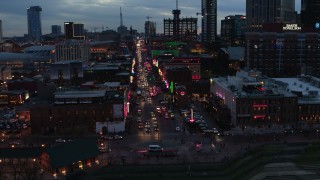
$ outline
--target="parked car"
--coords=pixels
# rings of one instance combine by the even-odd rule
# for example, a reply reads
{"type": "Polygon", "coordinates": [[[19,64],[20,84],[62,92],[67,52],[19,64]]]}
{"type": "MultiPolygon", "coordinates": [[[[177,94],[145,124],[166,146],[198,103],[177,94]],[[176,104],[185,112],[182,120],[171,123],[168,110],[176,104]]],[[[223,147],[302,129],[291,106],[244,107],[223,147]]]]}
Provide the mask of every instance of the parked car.
{"type": "Polygon", "coordinates": [[[55,140],[55,142],[60,143],[65,143],[67,141],[65,139],[59,138],[55,140]]]}
{"type": "Polygon", "coordinates": [[[123,139],[123,137],[119,135],[116,135],[112,138],[115,140],[119,140],[123,139]]]}

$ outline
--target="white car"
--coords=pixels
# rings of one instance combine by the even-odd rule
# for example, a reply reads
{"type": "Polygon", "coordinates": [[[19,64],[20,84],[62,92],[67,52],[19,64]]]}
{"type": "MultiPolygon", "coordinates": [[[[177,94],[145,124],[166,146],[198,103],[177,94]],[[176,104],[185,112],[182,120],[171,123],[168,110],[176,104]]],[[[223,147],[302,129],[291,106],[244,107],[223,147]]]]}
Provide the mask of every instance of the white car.
{"type": "Polygon", "coordinates": [[[123,137],[119,135],[115,135],[113,138],[116,140],[120,140],[124,138],[123,137]]]}
{"type": "Polygon", "coordinates": [[[55,142],[60,143],[65,143],[67,141],[65,139],[59,138],[55,140],[55,142]]]}

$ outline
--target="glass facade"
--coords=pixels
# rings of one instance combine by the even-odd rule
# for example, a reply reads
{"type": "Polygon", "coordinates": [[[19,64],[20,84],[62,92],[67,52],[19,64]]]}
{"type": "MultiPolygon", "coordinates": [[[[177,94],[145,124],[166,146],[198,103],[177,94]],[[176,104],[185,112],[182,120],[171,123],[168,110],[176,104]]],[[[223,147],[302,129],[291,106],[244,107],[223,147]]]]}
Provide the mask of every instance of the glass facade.
{"type": "Polygon", "coordinates": [[[41,24],[41,14],[42,8],[39,6],[32,6],[27,9],[27,13],[28,27],[28,32],[29,40],[32,41],[41,41],[42,37],[41,24]]]}
{"type": "Polygon", "coordinates": [[[247,26],[247,30],[250,31],[261,31],[262,29],[262,25],[265,23],[296,23],[295,2],[295,0],[246,0],[246,4],[247,26]]]}
{"type": "Polygon", "coordinates": [[[202,0],[202,41],[204,42],[208,42],[208,43],[217,41],[216,40],[217,28],[217,0],[202,0]]]}

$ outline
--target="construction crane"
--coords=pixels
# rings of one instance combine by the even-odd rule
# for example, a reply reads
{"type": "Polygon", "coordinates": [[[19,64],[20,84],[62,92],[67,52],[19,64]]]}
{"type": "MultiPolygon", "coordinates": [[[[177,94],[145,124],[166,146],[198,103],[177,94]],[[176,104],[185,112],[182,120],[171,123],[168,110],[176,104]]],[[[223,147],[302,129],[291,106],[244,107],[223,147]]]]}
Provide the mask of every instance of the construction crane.
{"type": "Polygon", "coordinates": [[[148,20],[148,22],[150,18],[153,18],[149,16],[146,16],[146,17],[148,20]]]}

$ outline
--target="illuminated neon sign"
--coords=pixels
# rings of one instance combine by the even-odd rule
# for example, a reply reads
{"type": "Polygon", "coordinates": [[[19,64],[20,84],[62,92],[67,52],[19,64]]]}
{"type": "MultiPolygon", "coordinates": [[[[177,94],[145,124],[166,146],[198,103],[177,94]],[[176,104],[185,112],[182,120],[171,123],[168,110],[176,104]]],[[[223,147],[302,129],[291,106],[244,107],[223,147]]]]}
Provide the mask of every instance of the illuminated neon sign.
{"type": "Polygon", "coordinates": [[[297,31],[301,30],[301,27],[297,25],[299,24],[286,24],[283,28],[283,30],[286,30],[297,31]]]}

